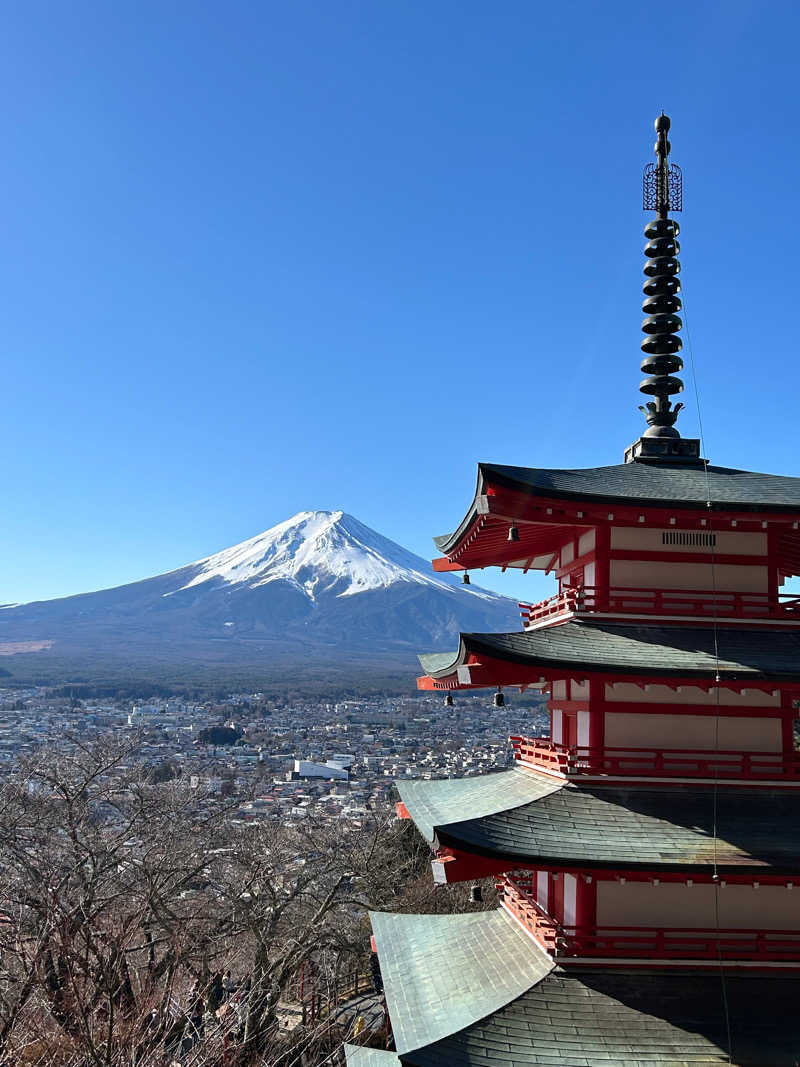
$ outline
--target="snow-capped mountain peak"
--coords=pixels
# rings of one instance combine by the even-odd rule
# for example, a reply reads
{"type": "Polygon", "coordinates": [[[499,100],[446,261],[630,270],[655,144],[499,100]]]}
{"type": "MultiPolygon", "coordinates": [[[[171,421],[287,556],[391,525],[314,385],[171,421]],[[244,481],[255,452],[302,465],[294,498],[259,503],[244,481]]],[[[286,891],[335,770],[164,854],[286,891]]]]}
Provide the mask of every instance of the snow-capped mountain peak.
{"type": "Polygon", "coordinates": [[[460,632],[503,632],[520,628],[515,602],[460,582],[457,575],[432,573],[430,564],[342,511],[303,511],[253,538],[188,565],[126,585],[60,599],[7,608],[0,612],[0,646],[45,658],[55,655],[79,667],[105,662],[118,669],[120,650],[124,649],[126,672],[133,661],[159,668],[200,662],[202,676],[227,664],[259,672],[283,672],[291,663],[294,678],[318,679],[314,663],[325,662],[333,671],[383,672],[391,663],[411,672],[414,652],[453,649],[460,632]]]}
{"type": "MultiPolygon", "coordinates": [[[[454,582],[451,576],[437,577],[430,571],[430,564],[374,531],[343,511],[303,511],[250,539],[190,565],[197,572],[180,589],[188,589],[211,582],[255,588],[280,580],[287,581],[299,588],[313,601],[323,592],[343,597],[371,590],[384,588],[399,582],[410,582],[451,590],[454,582]]],[[[491,594],[470,587],[474,596],[491,598],[491,594]]]]}

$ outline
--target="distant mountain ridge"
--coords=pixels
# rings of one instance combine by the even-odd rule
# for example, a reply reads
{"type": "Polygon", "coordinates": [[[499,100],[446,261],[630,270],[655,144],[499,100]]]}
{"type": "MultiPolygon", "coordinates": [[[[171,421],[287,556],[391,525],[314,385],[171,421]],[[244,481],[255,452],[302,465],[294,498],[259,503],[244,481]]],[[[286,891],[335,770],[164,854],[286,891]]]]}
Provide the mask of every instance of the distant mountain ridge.
{"type": "Polygon", "coordinates": [[[464,586],[454,575],[433,573],[429,563],[342,511],[303,511],[253,538],[168,573],[112,589],[0,609],[0,652],[6,651],[3,663],[14,669],[11,651],[28,646],[37,657],[78,657],[85,662],[109,656],[169,663],[203,662],[259,665],[269,659],[288,662],[327,657],[367,664],[372,657],[383,664],[412,663],[412,652],[451,648],[459,630],[470,631],[519,629],[516,603],[472,585],[464,586]]]}

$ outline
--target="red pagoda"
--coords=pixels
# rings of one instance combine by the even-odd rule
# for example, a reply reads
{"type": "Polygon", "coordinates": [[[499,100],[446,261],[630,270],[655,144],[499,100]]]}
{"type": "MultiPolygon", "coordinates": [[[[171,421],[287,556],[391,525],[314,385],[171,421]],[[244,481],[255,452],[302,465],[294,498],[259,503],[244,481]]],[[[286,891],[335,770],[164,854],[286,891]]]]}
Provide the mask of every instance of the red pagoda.
{"type": "Polygon", "coordinates": [[[645,169],[644,205],[655,214],[646,226],[642,382],[647,428],[618,465],[569,471],[480,464],[475,498],[454,533],[438,539],[434,570],[466,572],[490,566],[546,571],[556,577],[559,591],[543,603],[522,605],[523,630],[504,634],[463,633],[455,653],[422,656],[422,690],[494,689],[498,705],[506,688],[547,690],[550,725],[548,737],[513,737],[514,768],[474,779],[402,782],[400,810],[432,844],[434,880],[443,884],[494,876],[502,899],[499,909],[455,915],[371,915],[396,1050],[387,1052],[348,1047],[348,1067],[534,1064],[569,1065],[724,1063],[771,1065],[800,1063],[800,756],[795,750],[796,703],[800,698],[800,598],[779,592],[785,579],[800,573],[800,479],[713,466],[701,456],[700,441],[681,438],[675,426],[682,380],[678,225],[670,213],[681,208],[681,170],[669,162],[668,117],[657,118],[656,162],[645,169]]]}

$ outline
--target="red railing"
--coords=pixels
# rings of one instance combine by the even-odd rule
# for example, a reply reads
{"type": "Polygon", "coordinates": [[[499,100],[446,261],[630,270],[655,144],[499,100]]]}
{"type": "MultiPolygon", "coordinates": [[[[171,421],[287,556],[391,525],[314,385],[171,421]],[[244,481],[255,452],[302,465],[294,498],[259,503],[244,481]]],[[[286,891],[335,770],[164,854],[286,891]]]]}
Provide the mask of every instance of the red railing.
{"type": "Polygon", "coordinates": [[[512,735],[509,739],[512,745],[515,760],[525,763],[533,764],[544,769],[555,771],[564,774],[568,773],[570,749],[547,738],[530,738],[512,735]]]}
{"type": "Polygon", "coordinates": [[[503,895],[503,903],[519,923],[527,930],[555,957],[566,963],[569,958],[624,958],[714,960],[721,957],[725,959],[797,962],[800,967],[800,930],[778,930],[723,928],[601,927],[597,929],[563,925],[552,919],[534,899],[531,876],[517,873],[497,883],[497,888],[503,895]]]}
{"type": "Polygon", "coordinates": [[[800,753],[764,753],[726,750],[704,751],[681,749],[617,748],[593,748],[586,746],[565,746],[544,738],[530,738],[513,735],[510,739],[514,753],[514,759],[522,763],[569,776],[591,774],[620,775],[644,775],[660,777],[701,777],[733,779],[770,780],[800,779],[800,753]]]}
{"type": "Polygon", "coordinates": [[[536,604],[519,603],[522,620],[527,627],[568,614],[596,613],[653,615],[658,616],[686,616],[706,619],[721,618],[751,619],[770,618],[784,620],[789,616],[795,616],[800,622],[800,596],[780,594],[776,597],[755,593],[623,588],[602,589],[592,586],[565,588],[553,596],[536,604]]]}
{"type": "Polygon", "coordinates": [[[502,894],[503,902],[517,921],[543,945],[547,951],[554,955],[558,953],[558,940],[561,935],[561,928],[533,898],[533,875],[518,871],[514,876],[507,876],[496,883],[496,889],[502,894]]]}

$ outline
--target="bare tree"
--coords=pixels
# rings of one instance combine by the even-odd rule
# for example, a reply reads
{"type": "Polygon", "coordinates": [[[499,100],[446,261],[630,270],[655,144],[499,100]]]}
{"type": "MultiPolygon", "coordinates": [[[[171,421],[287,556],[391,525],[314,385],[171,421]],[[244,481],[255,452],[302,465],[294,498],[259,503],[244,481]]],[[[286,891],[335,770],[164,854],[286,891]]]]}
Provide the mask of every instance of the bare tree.
{"type": "Polygon", "coordinates": [[[177,1060],[185,1065],[238,1067],[268,1063],[282,1067],[323,1061],[354,1021],[340,1005],[362,989],[370,970],[368,909],[440,911],[452,895],[437,896],[429,878],[427,847],[408,824],[397,824],[391,812],[373,813],[359,822],[305,819],[284,824],[274,819],[248,826],[233,818],[235,803],[201,795],[178,778],[159,782],[137,758],[135,745],[66,743],[58,754],[40,752],[0,784],[0,1062],[67,1067],[159,1067],[177,1060]],[[293,1005],[302,1012],[298,1026],[285,1025],[293,1005]]]}

